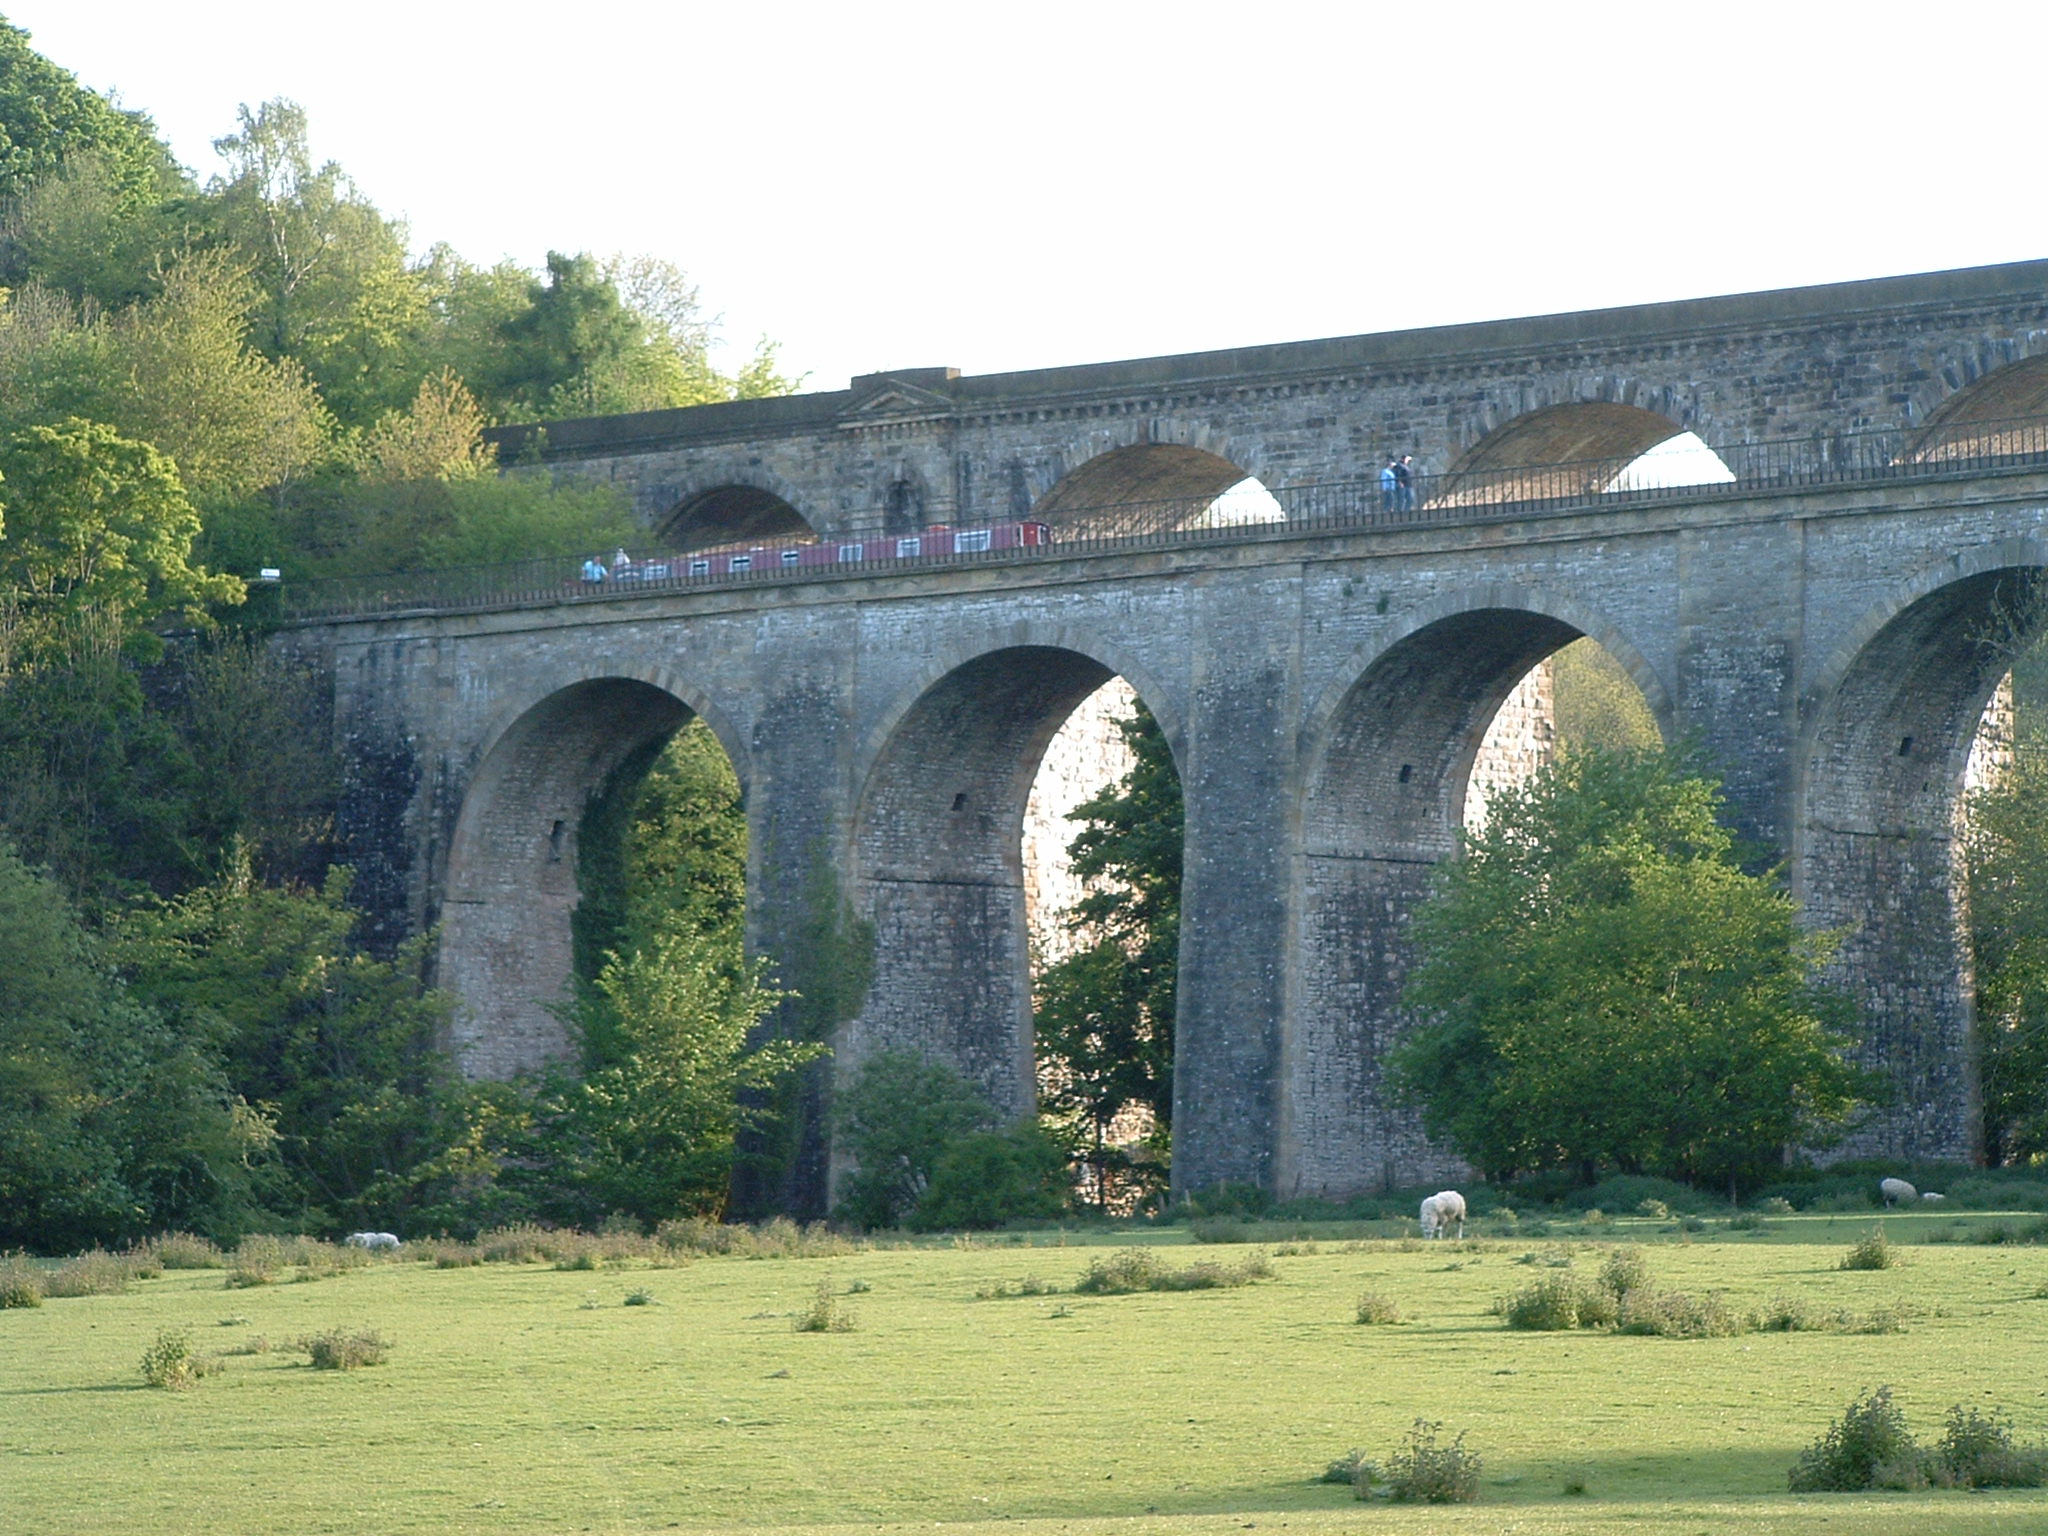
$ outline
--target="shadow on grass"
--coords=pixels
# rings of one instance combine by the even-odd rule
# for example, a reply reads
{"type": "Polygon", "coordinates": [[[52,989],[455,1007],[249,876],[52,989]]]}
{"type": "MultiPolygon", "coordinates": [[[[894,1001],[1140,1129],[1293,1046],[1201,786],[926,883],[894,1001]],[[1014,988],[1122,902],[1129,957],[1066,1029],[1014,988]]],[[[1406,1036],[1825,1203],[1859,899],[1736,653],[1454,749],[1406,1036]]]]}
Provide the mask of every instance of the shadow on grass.
{"type": "Polygon", "coordinates": [[[141,1382],[131,1383],[108,1383],[68,1386],[53,1386],[7,1389],[0,1389],[0,1398],[28,1397],[35,1396],[139,1392],[162,1390],[141,1382]]]}

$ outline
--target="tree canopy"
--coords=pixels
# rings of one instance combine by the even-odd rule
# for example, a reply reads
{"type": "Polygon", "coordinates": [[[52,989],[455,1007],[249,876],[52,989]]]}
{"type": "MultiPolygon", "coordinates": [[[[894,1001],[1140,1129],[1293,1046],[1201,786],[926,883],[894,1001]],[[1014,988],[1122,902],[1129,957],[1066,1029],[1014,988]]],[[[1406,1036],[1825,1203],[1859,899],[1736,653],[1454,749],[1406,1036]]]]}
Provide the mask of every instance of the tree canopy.
{"type": "Polygon", "coordinates": [[[1774,881],[1742,870],[1730,832],[1718,821],[1719,789],[1677,753],[1575,752],[1493,799],[1485,825],[1439,873],[1438,887],[1413,923],[1416,964],[1404,996],[1420,1020],[1391,1063],[1396,1082],[1422,1110],[1426,1128],[1494,1177],[1552,1168],[1649,1172],[1726,1187],[1755,1179],[1793,1146],[1821,1142],[1873,1086],[1847,1062],[1843,1004],[1816,981],[1830,940],[1800,930],[1792,900],[1774,881]]]}

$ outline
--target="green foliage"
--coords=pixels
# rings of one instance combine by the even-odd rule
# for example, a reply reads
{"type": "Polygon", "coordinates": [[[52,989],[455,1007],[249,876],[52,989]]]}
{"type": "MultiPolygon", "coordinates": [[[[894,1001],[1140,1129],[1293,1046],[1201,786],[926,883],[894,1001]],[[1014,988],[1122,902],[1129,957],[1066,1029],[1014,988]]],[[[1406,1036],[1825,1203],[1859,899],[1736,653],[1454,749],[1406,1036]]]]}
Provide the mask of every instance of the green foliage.
{"type": "Polygon", "coordinates": [[[1857,1491],[1880,1487],[1917,1486],[1925,1482],[1920,1470],[1921,1452],[1888,1385],[1861,1399],[1853,1400],[1843,1416],[1803,1453],[1788,1475],[1788,1487],[1794,1492],[1857,1491]]]}
{"type": "Polygon", "coordinates": [[[2010,1417],[1995,1409],[1985,1412],[1958,1404],[1948,1410],[1943,1434],[1932,1455],[1941,1482],[1948,1486],[1967,1488],[2036,1488],[2048,1483],[2048,1447],[2017,1445],[2010,1417]]]}
{"type": "Polygon", "coordinates": [[[1893,1268],[1899,1261],[1899,1256],[1880,1226],[1874,1228],[1854,1245],[1842,1259],[1838,1267],[1846,1271],[1873,1271],[1893,1268]]]}
{"type": "Polygon", "coordinates": [[[42,1270],[19,1255],[0,1255],[0,1310],[40,1307],[45,1299],[45,1283],[42,1270]]]}
{"type": "Polygon", "coordinates": [[[1581,638],[1551,656],[1553,715],[1557,743],[1565,750],[1654,751],[1662,745],[1661,733],[1642,693],[1612,655],[1591,638],[1581,638]]]}
{"type": "Polygon", "coordinates": [[[1262,1252],[1251,1254],[1234,1266],[1204,1259],[1180,1268],[1167,1263],[1155,1250],[1132,1248],[1092,1259],[1086,1272],[1076,1282],[1073,1289],[1079,1294],[1112,1295],[1145,1292],[1173,1292],[1236,1288],[1274,1277],[1271,1263],[1262,1252]]]}
{"type": "Polygon", "coordinates": [[[1103,1209],[1129,1210],[1163,1188],[1172,1108],[1172,1072],[1184,818],[1181,787],[1164,734],[1149,712],[1141,706],[1117,727],[1136,758],[1125,777],[1070,813],[1083,826],[1070,845],[1073,872],[1090,890],[1066,920],[1084,942],[1074,953],[1045,968],[1038,979],[1033,1009],[1043,1113],[1071,1139],[1093,1201],[1103,1209]],[[1144,1110],[1153,1128],[1147,1156],[1114,1144],[1114,1129],[1134,1108],[1144,1110]]]}
{"type": "Polygon", "coordinates": [[[62,1252],[101,1239],[129,1239],[157,1226],[231,1224],[243,1217],[252,1196],[249,1162],[262,1157],[270,1132],[263,1116],[235,1097],[203,1042],[142,1004],[108,974],[100,953],[59,891],[0,848],[0,1243],[62,1252]]]}
{"type": "Polygon", "coordinates": [[[1004,1130],[974,1131],[951,1141],[935,1160],[927,1187],[907,1223],[917,1231],[991,1229],[1012,1222],[1052,1219],[1065,1210],[1068,1192],[1065,1150],[1042,1126],[1027,1120],[1004,1130]]]}
{"type": "Polygon", "coordinates": [[[140,1371],[148,1386],[171,1390],[186,1390],[208,1375],[217,1374],[221,1363],[214,1357],[197,1354],[192,1349],[189,1335],[181,1330],[165,1329],[160,1331],[141,1356],[140,1371]]]}
{"type": "Polygon", "coordinates": [[[1977,1051],[1982,1083],[1982,1120],[1987,1160],[1993,1163],[2033,1161],[2048,1155],[2048,733],[2037,726],[2017,732],[2012,765],[1968,797],[1964,842],[1970,929],[1976,984],[1977,1051]]]}
{"type": "Polygon", "coordinates": [[[1396,1502],[1422,1502],[1436,1504],[1476,1501],[1483,1461],[1465,1448],[1465,1431],[1447,1444],[1440,1443],[1442,1423],[1418,1418],[1400,1447],[1387,1460],[1385,1473],[1390,1498],[1396,1502]]]}
{"type": "Polygon", "coordinates": [[[1403,1319],[1399,1306],[1390,1298],[1379,1292],[1365,1292],[1360,1295],[1355,1306],[1354,1322],[1360,1325],[1379,1325],[1400,1323],[1403,1319]]]}
{"type": "Polygon", "coordinates": [[[319,890],[266,886],[256,881],[246,847],[234,847],[222,877],[172,900],[144,902],[120,917],[115,950],[135,991],[193,1037],[211,1042],[237,1091],[275,1118],[277,1158],[265,1191],[269,1206],[296,1223],[327,1230],[387,1223],[403,1208],[407,1173],[440,1148],[448,1068],[435,1043],[446,1026],[450,1002],[422,982],[423,945],[415,943],[390,962],[366,953],[353,939],[358,916],[346,901],[351,872],[337,866],[319,890]]]}
{"type": "Polygon", "coordinates": [[[337,1328],[302,1337],[292,1346],[296,1351],[306,1353],[313,1369],[347,1371],[385,1363],[391,1344],[375,1330],[337,1328]]]}
{"type": "Polygon", "coordinates": [[[1820,1141],[1870,1086],[1845,1062],[1841,1004],[1814,982],[1828,946],[1799,928],[1792,899],[1774,885],[1739,868],[1730,834],[1717,822],[1718,790],[1674,753],[1571,754],[1495,798],[1486,825],[1446,867],[1413,926],[1418,960],[1405,997],[1424,1019],[1392,1060],[1397,1084],[1423,1111],[1426,1127],[1498,1179],[1528,1169],[1605,1167],[1725,1185],[1757,1181],[1789,1145],[1820,1141]]]}
{"type": "Polygon", "coordinates": [[[794,1331],[812,1333],[839,1333],[852,1331],[856,1325],[853,1313],[834,1293],[829,1278],[819,1282],[812,1302],[808,1308],[797,1316],[794,1322],[794,1331]]]}
{"type": "MultiPolygon", "coordinates": [[[[170,153],[157,138],[150,120],[140,113],[124,111],[78,83],[75,76],[33,51],[27,31],[0,21],[0,201],[16,199],[78,155],[92,153],[104,159],[109,179],[122,201],[140,200],[157,194],[172,177],[170,153]]],[[[9,264],[0,280],[18,281],[18,269],[9,264]]]]}
{"type": "Polygon", "coordinates": [[[922,1203],[939,1161],[954,1142],[969,1135],[994,1129],[999,1118],[993,1105],[979,1089],[950,1066],[900,1051],[881,1051],[870,1057],[841,1092],[834,1108],[837,1145],[857,1166],[843,1183],[840,1217],[864,1228],[883,1228],[904,1225],[922,1203]]]}

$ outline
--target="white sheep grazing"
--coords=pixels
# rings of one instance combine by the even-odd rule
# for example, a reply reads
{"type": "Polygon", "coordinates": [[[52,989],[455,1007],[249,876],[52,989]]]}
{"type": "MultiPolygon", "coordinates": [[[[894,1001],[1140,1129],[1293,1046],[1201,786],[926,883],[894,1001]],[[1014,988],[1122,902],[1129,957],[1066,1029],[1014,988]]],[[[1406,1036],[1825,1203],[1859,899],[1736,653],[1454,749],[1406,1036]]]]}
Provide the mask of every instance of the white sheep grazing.
{"type": "Polygon", "coordinates": [[[396,1235],[386,1232],[361,1231],[350,1234],[345,1241],[347,1245],[361,1248],[370,1252],[390,1252],[398,1250],[402,1245],[400,1240],[396,1235]]]}
{"type": "Polygon", "coordinates": [[[1945,1195],[1939,1192],[1933,1192],[1923,1192],[1920,1197],[1923,1202],[1940,1202],[1945,1199],[1945,1195]]]}
{"type": "Polygon", "coordinates": [[[1462,1194],[1453,1190],[1444,1190],[1421,1201],[1420,1216],[1422,1234],[1425,1238],[1440,1239],[1445,1236],[1449,1227],[1455,1221],[1458,1238],[1463,1239],[1466,1216],[1466,1203],[1462,1194]]]}
{"type": "Polygon", "coordinates": [[[1902,1179],[1894,1177],[1886,1177],[1880,1181],[1879,1188],[1883,1203],[1888,1207],[1895,1206],[1903,1202],[1912,1202],[1918,1199],[1918,1192],[1913,1185],[1902,1179]]]}

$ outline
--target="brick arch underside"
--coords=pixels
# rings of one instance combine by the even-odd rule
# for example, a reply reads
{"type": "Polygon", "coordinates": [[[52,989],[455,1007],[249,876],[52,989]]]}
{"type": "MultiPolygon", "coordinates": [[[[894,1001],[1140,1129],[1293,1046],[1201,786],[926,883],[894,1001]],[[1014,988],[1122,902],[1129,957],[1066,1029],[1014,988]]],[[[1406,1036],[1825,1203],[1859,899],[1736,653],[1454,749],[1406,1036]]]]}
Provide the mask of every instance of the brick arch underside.
{"type": "Polygon", "coordinates": [[[682,501],[663,524],[658,534],[666,545],[681,552],[737,543],[810,541],[817,535],[809,522],[783,497],[760,487],[734,483],[705,490],[682,501]]]}
{"type": "Polygon", "coordinates": [[[591,798],[627,758],[674,733],[692,713],[681,700],[651,684],[626,678],[577,683],[544,699],[512,725],[494,745],[467,788],[451,845],[436,972],[437,983],[455,993],[459,1004],[450,1044],[459,1068],[471,1079],[502,1079],[567,1056],[572,1043],[553,1010],[567,997],[572,970],[570,916],[578,900],[577,855],[582,818],[591,798]]]}
{"type": "Polygon", "coordinates": [[[1593,401],[1545,406],[1502,424],[1456,458],[1442,480],[1440,493],[1429,496],[1431,505],[1458,505],[1585,493],[1603,489],[1626,463],[1686,430],[1666,416],[1644,408],[1621,403],[1593,401]]]}
{"type": "Polygon", "coordinates": [[[1218,495],[1247,477],[1245,470],[1218,454],[1184,444],[1148,443],[1116,448],[1091,458],[1067,474],[1032,505],[1030,518],[1077,531],[1095,528],[1114,529],[1120,519],[1143,518],[1148,532],[1194,525],[1218,495]]]}
{"type": "MultiPolygon", "coordinates": [[[[1985,372],[1970,370],[1970,379],[1938,406],[1909,446],[1905,457],[1919,462],[2005,453],[2040,452],[2044,445],[2040,419],[2048,416],[2048,353],[2002,362],[1985,372]]],[[[1956,369],[1955,377],[1965,377],[1963,370],[1956,369]]]]}
{"type": "Polygon", "coordinates": [[[1954,817],[1971,745],[1988,701],[2019,652],[2048,630],[2048,572],[2012,567],[1966,577],[1920,598],[1884,626],[1856,656],[1809,730],[1796,878],[1806,916],[1816,926],[1845,933],[1833,973],[1860,1002],[1858,1033],[1862,1061],[1891,1074],[1897,1098],[1846,1148],[1849,1153],[1963,1159],[1978,1151],[1977,1088],[1970,1041],[1973,984],[1965,934],[1954,817]]]}
{"type": "Polygon", "coordinates": [[[1434,865],[1454,851],[1473,761],[1502,702],[1532,667],[1582,634],[1562,619],[1520,610],[1485,609],[1446,617],[1401,640],[1369,666],[1337,707],[1310,768],[1302,809],[1295,995],[1284,1048],[1282,1195],[1349,1195],[1458,1173],[1456,1157],[1425,1140],[1416,1113],[1392,1101],[1382,1063],[1406,1027],[1398,1000],[1409,964],[1407,920],[1428,891],[1434,865]]]}
{"type": "Polygon", "coordinates": [[[842,1082],[872,1053],[896,1048],[950,1063],[981,1085],[1006,1115],[1028,1115],[1035,1106],[1029,960],[1021,844],[1026,802],[1047,746],[1077,705],[1115,674],[1093,658],[1053,647],[1020,646],[987,654],[952,671],[923,694],[896,727],[867,781],[854,834],[857,905],[874,924],[876,968],[861,1016],[843,1029],[835,1054],[835,1071],[842,1082]]]}

